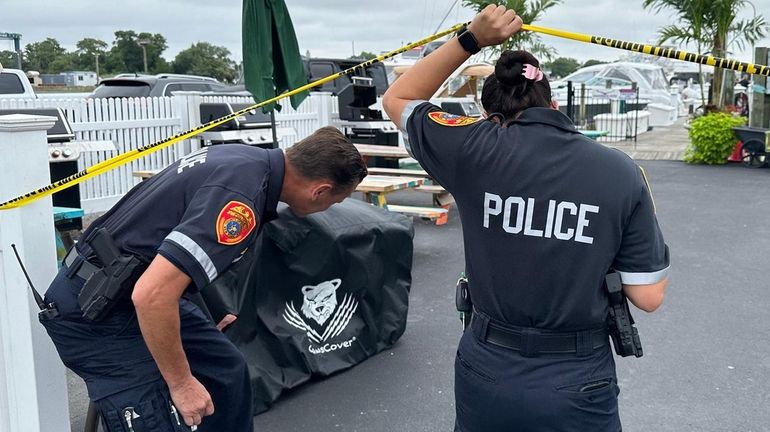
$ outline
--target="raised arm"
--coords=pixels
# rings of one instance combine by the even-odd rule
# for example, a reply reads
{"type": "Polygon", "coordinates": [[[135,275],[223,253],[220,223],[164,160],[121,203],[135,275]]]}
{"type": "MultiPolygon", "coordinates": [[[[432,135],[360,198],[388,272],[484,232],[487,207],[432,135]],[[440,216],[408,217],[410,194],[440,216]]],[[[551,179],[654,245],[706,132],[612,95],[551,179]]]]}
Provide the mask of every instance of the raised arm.
{"type": "MultiPolygon", "coordinates": [[[[401,129],[401,116],[407,104],[414,100],[428,100],[448,77],[464,62],[472,55],[465,50],[456,37],[454,37],[435,51],[418,62],[390,86],[383,98],[383,106],[390,119],[401,129]]],[[[472,33],[480,48],[496,45],[506,40],[521,29],[522,21],[513,10],[509,10],[502,6],[489,5],[476,16],[468,27],[468,31],[472,33]]]]}

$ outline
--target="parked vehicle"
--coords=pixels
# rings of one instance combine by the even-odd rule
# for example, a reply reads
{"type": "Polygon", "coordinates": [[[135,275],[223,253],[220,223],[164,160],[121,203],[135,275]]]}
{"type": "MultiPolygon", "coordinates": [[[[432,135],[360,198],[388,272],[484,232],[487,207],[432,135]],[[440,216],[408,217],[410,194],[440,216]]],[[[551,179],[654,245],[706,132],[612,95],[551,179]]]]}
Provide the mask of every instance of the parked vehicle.
{"type": "Polygon", "coordinates": [[[89,97],[96,98],[154,97],[163,96],[171,96],[174,91],[198,91],[203,92],[219,90],[227,86],[213,78],[193,75],[165,74],[152,75],[134,74],[121,74],[113,78],[102,80],[99,85],[89,97]]]}
{"type": "Polygon", "coordinates": [[[4,68],[0,64],[0,98],[11,99],[18,99],[35,98],[37,97],[25,73],[21,70],[4,68]]]}
{"type": "MultiPolygon", "coordinates": [[[[361,63],[363,60],[350,59],[311,58],[303,58],[307,75],[308,82],[312,82],[355,66],[361,63]]],[[[389,85],[387,74],[384,65],[378,62],[366,68],[365,71],[357,71],[353,76],[359,76],[372,79],[372,82],[376,88],[376,92],[378,96],[383,96],[389,85]]],[[[346,75],[332,81],[323,84],[313,89],[315,91],[328,91],[335,95],[352,82],[351,76],[346,75]]]]}

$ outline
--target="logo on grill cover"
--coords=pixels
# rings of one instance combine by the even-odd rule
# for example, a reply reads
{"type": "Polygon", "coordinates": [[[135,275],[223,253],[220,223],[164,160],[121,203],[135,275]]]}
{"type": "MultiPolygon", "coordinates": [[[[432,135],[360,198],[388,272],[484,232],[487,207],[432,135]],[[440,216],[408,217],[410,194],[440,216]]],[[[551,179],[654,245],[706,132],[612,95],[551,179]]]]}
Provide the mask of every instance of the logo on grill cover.
{"type": "Polygon", "coordinates": [[[311,353],[318,354],[329,352],[337,349],[350,347],[355,338],[334,344],[326,343],[342,333],[348,325],[359,304],[351,294],[345,294],[341,302],[338,302],[336,291],[341,284],[341,279],[334,279],[315,285],[307,285],[302,287],[303,301],[301,308],[297,310],[292,301],[286,303],[283,315],[284,320],[292,326],[304,332],[312,343],[308,348],[311,353]]]}

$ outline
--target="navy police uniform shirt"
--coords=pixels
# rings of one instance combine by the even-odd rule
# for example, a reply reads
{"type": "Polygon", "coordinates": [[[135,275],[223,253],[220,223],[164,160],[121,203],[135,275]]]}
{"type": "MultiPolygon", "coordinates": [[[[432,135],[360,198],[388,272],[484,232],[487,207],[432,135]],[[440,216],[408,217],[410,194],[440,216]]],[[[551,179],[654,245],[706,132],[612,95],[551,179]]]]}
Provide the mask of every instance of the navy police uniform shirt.
{"type": "Polygon", "coordinates": [[[401,123],[408,135],[407,150],[435,180],[454,196],[461,217],[465,246],[466,270],[474,306],[494,318],[512,325],[569,331],[602,327],[607,316],[609,302],[602,282],[609,267],[617,270],[625,284],[651,284],[665,279],[669,265],[668,251],[656,218],[653,199],[643,171],[624,153],[606,147],[582,135],[561,112],[546,108],[529,108],[507,127],[488,121],[452,115],[425,101],[412,101],[406,106],[401,123]]]}
{"type": "MultiPolygon", "coordinates": [[[[203,148],[182,158],[148,180],[141,183],[128,192],[113,208],[100,218],[82,235],[84,239],[93,228],[103,227],[111,233],[119,249],[124,253],[132,254],[149,262],[159,253],[191,278],[197,290],[205,287],[242,255],[254,240],[259,229],[267,222],[277,217],[276,209],[284,177],[284,156],[280,149],[268,150],[247,145],[229,144],[203,148]]],[[[88,248],[81,242],[78,247],[81,254],[90,255],[88,248]]]]}

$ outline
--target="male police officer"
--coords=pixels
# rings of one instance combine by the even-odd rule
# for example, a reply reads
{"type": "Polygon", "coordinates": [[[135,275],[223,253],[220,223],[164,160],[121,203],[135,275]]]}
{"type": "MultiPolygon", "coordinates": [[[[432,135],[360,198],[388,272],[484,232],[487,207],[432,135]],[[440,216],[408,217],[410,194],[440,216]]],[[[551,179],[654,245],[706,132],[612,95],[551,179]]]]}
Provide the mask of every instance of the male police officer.
{"type": "Polygon", "coordinates": [[[263,225],[277,216],[276,207],[279,200],[288,204],[294,213],[301,215],[322,211],[349,196],[368,171],[356,148],[334,127],[322,128],[284,152],[242,145],[208,146],[179,160],[149,180],[139,184],[83,233],[83,240],[70,250],[60,271],[47,292],[45,301],[57,304],[58,317],[43,321],[65,364],[85,380],[90,396],[104,418],[107,431],[163,431],[190,430],[191,425],[202,431],[246,431],[252,429],[251,392],[249,376],[243,356],[194,304],[181,296],[187,291],[202,289],[238,259],[253,242],[263,225]]]}

